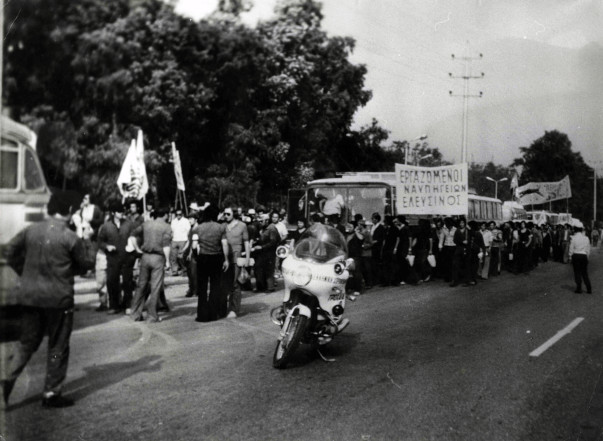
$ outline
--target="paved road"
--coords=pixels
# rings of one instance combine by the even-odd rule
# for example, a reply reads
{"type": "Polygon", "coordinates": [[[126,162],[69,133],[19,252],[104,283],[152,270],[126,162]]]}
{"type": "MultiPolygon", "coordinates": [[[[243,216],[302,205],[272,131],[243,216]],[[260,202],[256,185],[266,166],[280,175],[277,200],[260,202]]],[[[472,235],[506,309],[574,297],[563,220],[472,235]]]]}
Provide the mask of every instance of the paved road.
{"type": "Polygon", "coordinates": [[[185,285],[170,286],[166,292],[174,310],[163,323],[148,325],[132,322],[127,318],[94,313],[95,295],[79,295],[66,393],[78,400],[73,409],[43,410],[39,404],[44,372],[44,349],[34,356],[11,397],[12,406],[6,414],[6,440],[457,440],[595,440],[603,427],[603,289],[603,252],[595,251],[590,268],[595,294],[574,295],[571,266],[554,263],[543,264],[529,275],[506,274],[475,286],[451,288],[438,281],[415,287],[376,288],[349,305],[346,312],[353,324],[324,351],[337,361],[325,363],[303,346],[291,367],[281,372],[270,367],[278,329],[269,321],[268,310],[281,301],[281,293],[244,296],[244,315],[237,319],[202,324],[194,321],[195,301],[184,297],[185,285]],[[559,340],[538,356],[530,355],[557,334],[559,340]]]}

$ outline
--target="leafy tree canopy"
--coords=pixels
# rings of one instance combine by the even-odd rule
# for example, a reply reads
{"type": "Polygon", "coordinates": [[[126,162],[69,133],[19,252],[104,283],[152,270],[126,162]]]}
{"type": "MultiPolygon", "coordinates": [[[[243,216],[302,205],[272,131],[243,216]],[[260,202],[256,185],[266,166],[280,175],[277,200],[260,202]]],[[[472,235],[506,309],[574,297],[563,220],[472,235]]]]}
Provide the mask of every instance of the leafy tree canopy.
{"type": "MultiPolygon", "coordinates": [[[[546,132],[543,136],[537,139],[528,147],[520,147],[522,157],[514,160],[513,165],[523,165],[523,171],[519,185],[523,185],[529,182],[552,182],[559,181],[569,174],[572,190],[572,197],[567,201],[557,201],[552,204],[553,211],[565,212],[567,206],[574,217],[584,220],[593,218],[593,169],[586,164],[580,153],[572,151],[572,144],[567,135],[556,130],[546,132]]],[[[599,184],[597,192],[599,196],[603,188],[599,184]]],[[[548,205],[535,208],[548,209],[548,205]]]]}

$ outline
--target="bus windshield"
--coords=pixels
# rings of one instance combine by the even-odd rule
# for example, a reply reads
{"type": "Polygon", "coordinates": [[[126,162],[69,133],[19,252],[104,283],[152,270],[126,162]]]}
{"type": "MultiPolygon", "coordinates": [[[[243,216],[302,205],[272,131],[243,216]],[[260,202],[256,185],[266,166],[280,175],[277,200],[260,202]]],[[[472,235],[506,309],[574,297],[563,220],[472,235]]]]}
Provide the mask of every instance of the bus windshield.
{"type": "Polygon", "coordinates": [[[363,186],[359,184],[357,185],[335,186],[322,186],[312,187],[308,189],[307,197],[308,215],[310,217],[316,213],[320,213],[326,217],[337,215],[341,223],[347,223],[352,221],[355,215],[361,214],[365,219],[369,219],[373,213],[379,213],[382,217],[386,214],[391,214],[391,196],[389,187],[385,186],[363,186]]]}

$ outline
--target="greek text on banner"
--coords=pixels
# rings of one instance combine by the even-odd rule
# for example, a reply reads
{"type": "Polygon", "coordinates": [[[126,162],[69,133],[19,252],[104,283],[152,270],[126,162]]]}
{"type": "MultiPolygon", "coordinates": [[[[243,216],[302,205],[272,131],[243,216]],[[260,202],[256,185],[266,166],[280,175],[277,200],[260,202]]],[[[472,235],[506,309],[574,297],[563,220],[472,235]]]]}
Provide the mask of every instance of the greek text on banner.
{"type": "Polygon", "coordinates": [[[468,169],[467,164],[460,164],[438,167],[418,167],[401,164],[396,164],[395,168],[396,174],[396,206],[398,214],[431,215],[468,215],[468,169]]]}

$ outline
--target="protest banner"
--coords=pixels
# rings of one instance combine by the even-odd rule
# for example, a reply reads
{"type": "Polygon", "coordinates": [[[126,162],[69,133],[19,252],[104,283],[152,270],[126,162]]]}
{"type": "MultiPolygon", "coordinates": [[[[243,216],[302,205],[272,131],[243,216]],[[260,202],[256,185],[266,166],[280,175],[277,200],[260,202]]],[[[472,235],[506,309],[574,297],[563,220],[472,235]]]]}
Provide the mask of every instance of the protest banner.
{"type": "Polygon", "coordinates": [[[538,183],[532,182],[520,187],[516,188],[516,195],[522,205],[537,205],[552,201],[570,198],[572,196],[569,176],[565,176],[561,181],[555,182],[542,182],[538,183]]]}
{"type": "Polygon", "coordinates": [[[421,215],[468,215],[468,172],[467,163],[453,165],[437,167],[418,167],[401,164],[395,164],[396,188],[396,206],[398,214],[421,215]]]}

